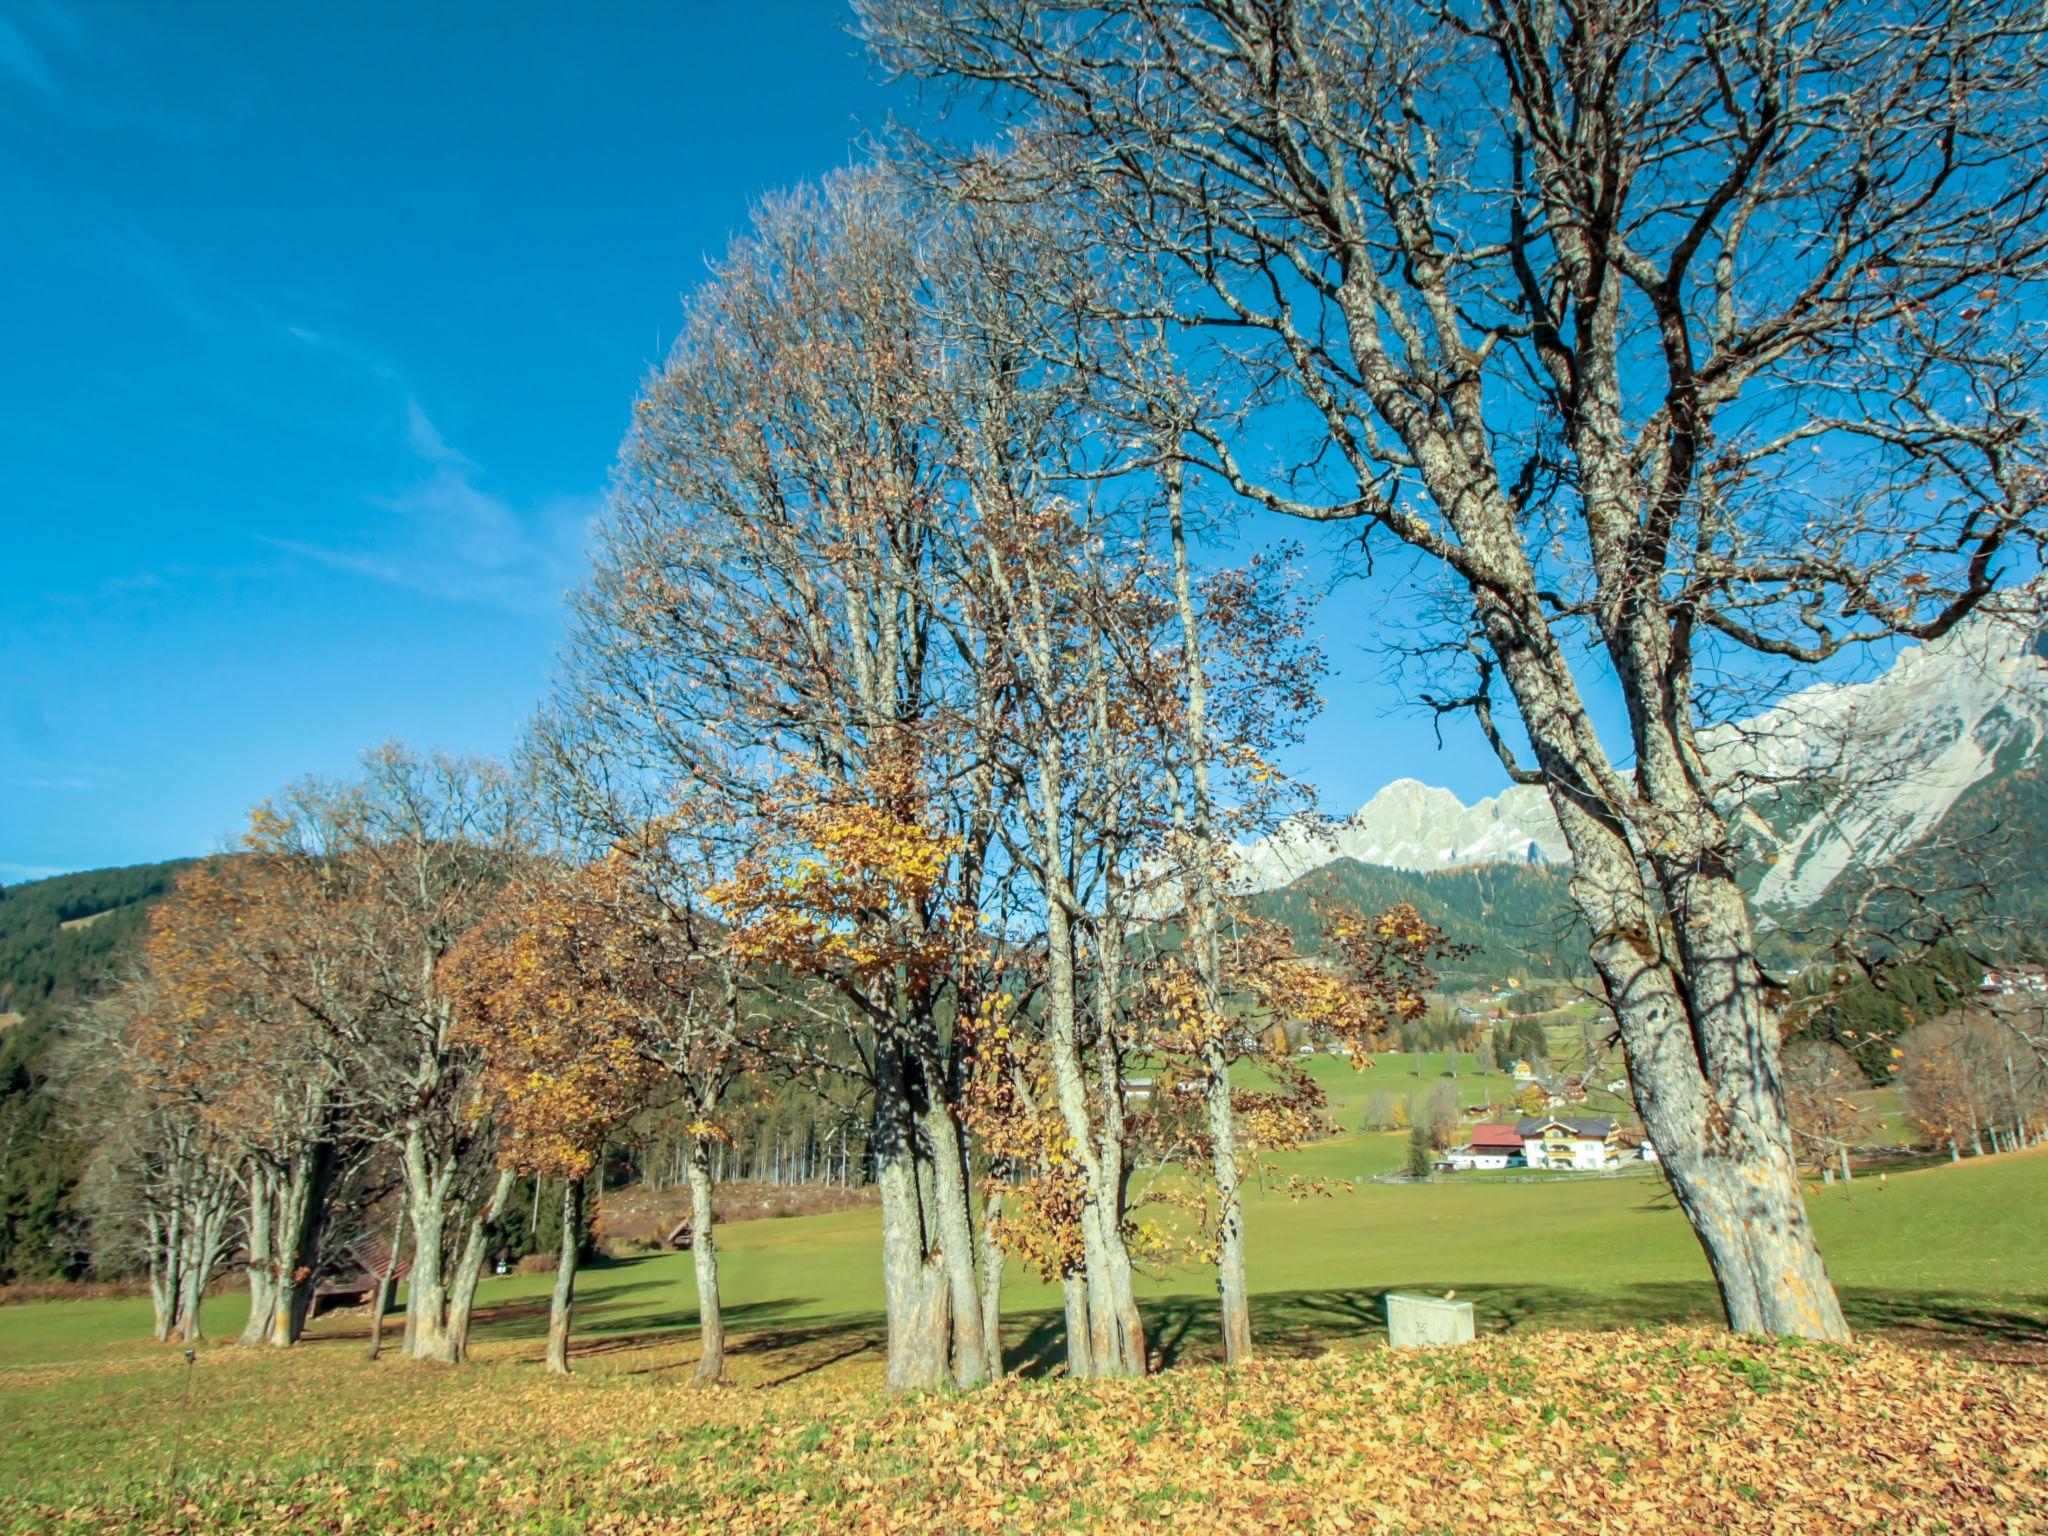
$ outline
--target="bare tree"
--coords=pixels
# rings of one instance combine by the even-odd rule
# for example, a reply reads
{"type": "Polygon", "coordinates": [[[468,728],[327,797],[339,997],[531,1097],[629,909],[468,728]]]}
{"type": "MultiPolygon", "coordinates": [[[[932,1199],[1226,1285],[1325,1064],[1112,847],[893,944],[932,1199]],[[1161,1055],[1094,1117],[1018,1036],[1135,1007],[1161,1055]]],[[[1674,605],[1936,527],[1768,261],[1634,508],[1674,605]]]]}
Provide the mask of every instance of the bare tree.
{"type": "Polygon", "coordinates": [[[1820,1169],[1832,1161],[1845,1181],[1854,1179],[1849,1150],[1862,1125],[1861,1106],[1853,1095],[1866,1087],[1866,1081],[1845,1048],[1833,1041],[1797,1040],[1785,1046],[1783,1072],[1788,1114],[1797,1147],[1820,1169]]]}
{"type": "MultiPolygon", "coordinates": [[[[710,807],[725,824],[729,859],[800,857],[823,809],[943,846],[943,875],[860,916],[902,954],[947,944],[954,912],[975,910],[992,831],[972,792],[971,735],[957,728],[973,716],[936,621],[932,546],[951,510],[927,392],[929,341],[909,210],[887,175],[863,172],[836,177],[822,189],[771,200],[691,306],[679,346],[642,393],[615,508],[601,531],[597,570],[584,592],[558,711],[617,781],[652,781],[652,793],[710,807]]],[[[960,1063],[949,1021],[954,976],[908,976],[812,951],[785,996],[791,1014],[824,1031],[846,1026],[837,1068],[858,1070],[871,1088],[870,1145],[882,1201],[891,1385],[907,1388],[987,1376],[966,1150],[956,1104],[960,1063]]]]}
{"type": "Polygon", "coordinates": [[[1008,195],[1068,197],[1100,221],[1103,263],[1135,272],[1125,313],[1149,325],[1164,315],[1210,399],[1184,429],[1187,458],[1267,510],[1392,536],[1442,572],[1438,659],[1462,661],[1464,679],[1428,695],[1439,709],[1469,711],[1515,781],[1546,786],[1573,859],[1572,889],[1627,1052],[1638,1104],[1738,1330],[1841,1338],[1847,1329],[1804,1215],[1781,1090],[1778,1046],[1730,825],[1700,751],[1706,674],[1821,662],[1854,646],[1941,635],[1996,592],[2006,556],[2034,548],[2042,522],[2037,305],[2048,233],[2041,23],[2000,0],[1877,12],[1843,0],[1664,7],[1627,0],[1388,0],[1381,4],[865,0],[860,9],[877,53],[900,71],[989,88],[1018,110],[1046,180],[1008,195]],[[1627,714],[1618,740],[1597,728],[1587,689],[1610,675],[1627,714]],[[1276,427],[1307,441],[1298,456],[1261,451],[1276,427]]]}
{"type": "Polygon", "coordinates": [[[138,1261],[148,1281],[158,1341],[175,1336],[189,1344],[203,1337],[202,1309],[205,1292],[226,1256],[228,1233],[242,1187],[242,1153],[215,1113],[223,1087],[207,1067],[222,1020],[143,969],[81,1009],[62,1051],[55,1074],[69,1120],[92,1137],[93,1151],[82,1181],[82,1200],[90,1212],[98,1260],[138,1261]]]}

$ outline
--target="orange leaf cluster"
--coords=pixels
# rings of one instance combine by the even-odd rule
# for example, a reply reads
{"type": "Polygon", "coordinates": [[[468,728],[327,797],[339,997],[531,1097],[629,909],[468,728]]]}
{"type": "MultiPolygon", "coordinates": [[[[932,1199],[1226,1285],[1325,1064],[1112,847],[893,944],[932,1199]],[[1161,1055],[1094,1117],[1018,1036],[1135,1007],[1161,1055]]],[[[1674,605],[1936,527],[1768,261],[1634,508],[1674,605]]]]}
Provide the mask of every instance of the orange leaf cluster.
{"type": "Polygon", "coordinates": [[[506,1166],[549,1177],[581,1178],[593,1164],[610,1130],[647,1102],[664,1075],[643,1049],[645,1014],[628,988],[637,929],[609,900],[617,872],[599,868],[556,872],[509,892],[496,913],[457,944],[440,966],[441,980],[455,1006],[454,1040],[481,1048],[485,1094],[501,1121],[500,1161],[506,1166]]]}

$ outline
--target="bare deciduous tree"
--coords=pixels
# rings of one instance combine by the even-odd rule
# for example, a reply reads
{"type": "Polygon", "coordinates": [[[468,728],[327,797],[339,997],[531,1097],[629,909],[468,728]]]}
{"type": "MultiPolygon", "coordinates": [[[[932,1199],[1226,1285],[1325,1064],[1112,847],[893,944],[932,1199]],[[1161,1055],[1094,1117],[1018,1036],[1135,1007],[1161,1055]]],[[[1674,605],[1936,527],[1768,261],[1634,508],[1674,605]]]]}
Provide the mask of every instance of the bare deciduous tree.
{"type": "MultiPolygon", "coordinates": [[[[1467,674],[1430,697],[1470,712],[1513,778],[1547,787],[1573,860],[1572,889],[1627,1052],[1638,1104],[1738,1330],[1840,1338],[1847,1328],[1804,1214],[1781,1091],[1777,1040],[1728,819],[1701,754],[1704,672],[1819,662],[1858,645],[1940,636],[1997,590],[2007,557],[2029,558],[2042,524],[2038,303],[2048,231],[2041,19],[1997,0],[1922,8],[1720,0],[1681,9],[1629,0],[1388,0],[1374,4],[865,0],[860,9],[879,56],[902,71],[990,89],[1019,112],[1044,180],[993,195],[1066,197],[1100,223],[1102,265],[1129,271],[1127,318],[1174,323],[1178,347],[1210,395],[1185,426],[1185,456],[1259,506],[1314,521],[1354,520],[1421,553],[1441,575],[1442,648],[1467,674]],[[1615,738],[1599,729],[1588,693],[1612,682],[1628,722],[1615,738]],[[1294,457],[1258,447],[1273,438],[1306,440],[1294,457]]],[[[969,155],[969,184],[1002,179],[969,155]]]]}

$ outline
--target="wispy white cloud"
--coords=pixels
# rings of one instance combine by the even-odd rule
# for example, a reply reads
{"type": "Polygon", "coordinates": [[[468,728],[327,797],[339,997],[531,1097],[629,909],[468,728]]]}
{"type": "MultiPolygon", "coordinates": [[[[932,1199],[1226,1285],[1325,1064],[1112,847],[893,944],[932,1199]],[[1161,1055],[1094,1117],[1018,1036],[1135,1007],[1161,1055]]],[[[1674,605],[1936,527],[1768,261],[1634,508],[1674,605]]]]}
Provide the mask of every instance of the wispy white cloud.
{"type": "Polygon", "coordinates": [[[480,467],[446,440],[416,401],[408,401],[406,438],[411,452],[430,472],[393,494],[366,498],[385,518],[360,541],[342,545],[273,539],[275,547],[349,573],[448,600],[476,602],[517,611],[540,612],[553,609],[581,571],[589,528],[602,503],[598,494],[550,497],[523,509],[479,485],[480,467]]]}
{"type": "Polygon", "coordinates": [[[379,386],[392,391],[401,391],[404,387],[404,372],[388,357],[352,337],[328,330],[294,322],[287,322],[281,327],[287,336],[302,346],[331,356],[379,386]]]}
{"type": "MultiPolygon", "coordinates": [[[[265,82],[226,63],[217,44],[170,6],[136,7],[100,0],[83,19],[77,6],[58,0],[0,0],[0,85],[11,81],[28,89],[19,98],[93,128],[134,128],[188,142],[210,141],[236,131],[265,91],[265,82]],[[165,93],[168,80],[195,87],[184,103],[174,104],[165,93]]],[[[0,109],[13,104],[0,91],[0,109]]]]}
{"type": "Polygon", "coordinates": [[[407,399],[407,440],[414,454],[427,463],[467,470],[476,468],[470,460],[446,442],[415,399],[407,399]]]}
{"type": "Polygon", "coordinates": [[[247,323],[238,312],[245,307],[234,295],[221,291],[223,286],[207,277],[185,252],[180,252],[140,225],[124,219],[102,238],[102,251],[144,289],[153,294],[161,304],[197,331],[215,333],[247,323]]]}

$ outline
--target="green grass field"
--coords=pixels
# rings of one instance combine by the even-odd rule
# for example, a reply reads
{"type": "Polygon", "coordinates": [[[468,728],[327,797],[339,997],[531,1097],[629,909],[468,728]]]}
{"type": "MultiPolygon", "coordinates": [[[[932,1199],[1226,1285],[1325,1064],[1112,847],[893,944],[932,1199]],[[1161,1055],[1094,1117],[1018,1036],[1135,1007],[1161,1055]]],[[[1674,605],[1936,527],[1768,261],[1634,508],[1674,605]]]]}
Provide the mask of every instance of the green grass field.
{"type": "MultiPolygon", "coordinates": [[[[125,1511],[149,1506],[182,1477],[202,1473],[221,1489],[273,1474],[281,1443],[297,1476],[326,1475],[430,1442],[436,1478],[459,1480],[462,1458],[536,1444],[531,1395],[545,1390],[539,1364],[549,1276],[509,1276],[484,1283],[473,1366],[455,1371],[360,1356],[366,1325],[360,1314],[321,1319],[303,1348],[287,1353],[207,1343],[189,1373],[179,1350],[149,1342],[143,1300],[54,1302],[0,1308],[0,1489],[41,1514],[95,1490],[125,1511]]],[[[1369,1351],[1381,1336],[1380,1296],[1389,1289],[1456,1292],[1475,1303],[1482,1332],[1511,1339],[1547,1331],[1712,1322],[1717,1307],[1702,1257],[1654,1170],[1621,1178],[1353,1186],[1302,1200],[1262,1190],[1248,1211],[1258,1344],[1273,1356],[1369,1351]]],[[[1812,1216],[1855,1326],[1999,1357],[2040,1358],[2048,1338],[2048,1235],[2036,1215],[2048,1201],[2048,1153],[2021,1153],[1812,1190],[1812,1216]]],[[[747,1402],[853,1402],[879,1385],[882,1336],[877,1212],[861,1209],[728,1226],[720,1237],[734,1376],[747,1402]]],[[[577,1419],[585,1452],[646,1411],[693,1363],[694,1300],[688,1255],[666,1253],[591,1267],[578,1282],[576,1377],[544,1401],[577,1419]]],[[[1151,1332],[1169,1366],[1211,1359],[1215,1309],[1207,1273],[1190,1267],[1150,1275],[1142,1289],[1151,1332]]],[[[1014,1272],[1006,1288],[1006,1365],[1027,1376],[1051,1373],[1062,1351],[1053,1289],[1014,1272]]],[[[1316,1146],[1296,1158],[1301,1173],[1350,1176],[1399,1163],[1405,1137],[1350,1134],[1316,1146]]],[[[215,1338],[233,1338],[243,1318],[241,1296],[210,1300],[206,1324],[215,1338]]],[[[148,1529],[209,1529],[198,1516],[148,1529]]]]}
{"type": "MultiPolygon", "coordinates": [[[[1295,1199],[1278,1189],[1254,1192],[1247,1217],[1260,1338],[1276,1350],[1299,1351],[1371,1339],[1379,1330],[1378,1298],[1386,1289],[1452,1290],[1476,1303],[1481,1329],[1499,1331],[1713,1319],[1714,1290],[1693,1237],[1654,1169],[1615,1177],[1507,1182],[1465,1177],[1418,1186],[1364,1184],[1295,1199]]],[[[1808,1202],[1833,1274],[1859,1327],[1907,1326],[2026,1339],[2048,1334],[2048,1227],[2026,1216],[2048,1203],[2048,1152],[2031,1152],[1810,1189],[1808,1202]]],[[[721,1229],[722,1280],[730,1328],[752,1340],[739,1354],[772,1375],[779,1357],[858,1350],[880,1339],[879,1221],[873,1207],[822,1215],[743,1223],[721,1229]]],[[[695,1312],[689,1256],[666,1252],[588,1267],[579,1279],[577,1337],[592,1349],[670,1342],[686,1350],[695,1312]]],[[[146,1342],[147,1302],[125,1299],[28,1304],[0,1309],[0,1367],[175,1360],[176,1351],[146,1342]]],[[[1144,1298],[1168,1359],[1205,1357],[1215,1315],[1204,1270],[1168,1268],[1143,1280],[1144,1298]]],[[[487,1278],[480,1297],[479,1343],[538,1346],[550,1276],[487,1278]]],[[[1012,1366],[1048,1365],[1057,1358],[1056,1290],[1013,1268],[1004,1290],[1012,1366]]],[[[1297,1172],[1326,1179],[1398,1166],[1406,1139],[1395,1134],[1336,1137],[1289,1160],[1297,1172]]],[[[208,1301],[207,1328],[216,1339],[233,1337],[242,1323],[243,1296],[234,1291],[208,1301]]],[[[314,1349],[338,1349],[364,1332],[359,1314],[315,1324],[314,1349]]]]}

